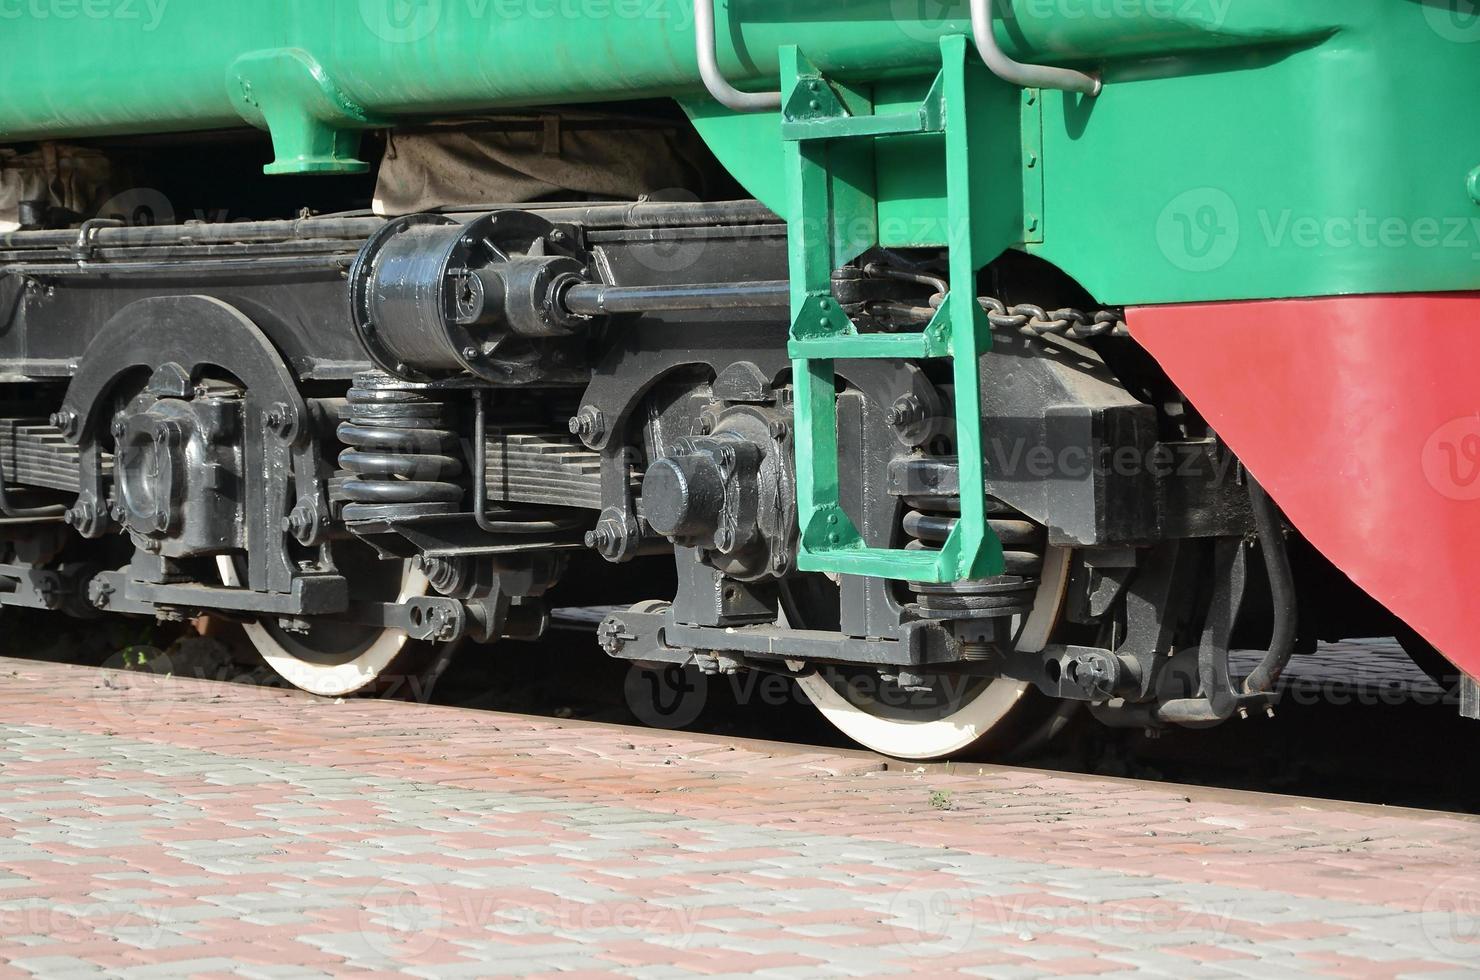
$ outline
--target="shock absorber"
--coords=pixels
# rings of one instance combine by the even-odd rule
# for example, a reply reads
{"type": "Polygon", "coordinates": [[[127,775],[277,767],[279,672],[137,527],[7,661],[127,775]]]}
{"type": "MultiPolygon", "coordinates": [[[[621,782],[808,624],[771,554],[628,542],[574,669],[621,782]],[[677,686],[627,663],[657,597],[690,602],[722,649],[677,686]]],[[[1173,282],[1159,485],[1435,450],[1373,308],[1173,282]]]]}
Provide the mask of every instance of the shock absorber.
{"type": "MultiPolygon", "coordinates": [[[[997,619],[1030,613],[1042,571],[1046,541],[1045,529],[999,501],[988,499],[988,525],[1003,544],[1005,565],[1003,574],[985,579],[941,584],[911,583],[916,611],[926,619],[997,619]]],[[[903,531],[912,539],[905,546],[910,549],[938,548],[948,539],[959,517],[959,497],[940,495],[905,496],[904,502],[909,508],[902,521],[903,531]]],[[[968,643],[966,653],[968,659],[984,658],[989,652],[968,643]]]]}
{"type": "Polygon", "coordinates": [[[347,523],[461,512],[466,491],[460,480],[465,470],[459,439],[454,426],[454,408],[438,392],[396,380],[377,372],[358,376],[348,394],[348,418],[336,429],[340,440],[348,446],[339,457],[340,466],[350,475],[340,486],[338,495],[345,503],[342,516],[347,523]]]}

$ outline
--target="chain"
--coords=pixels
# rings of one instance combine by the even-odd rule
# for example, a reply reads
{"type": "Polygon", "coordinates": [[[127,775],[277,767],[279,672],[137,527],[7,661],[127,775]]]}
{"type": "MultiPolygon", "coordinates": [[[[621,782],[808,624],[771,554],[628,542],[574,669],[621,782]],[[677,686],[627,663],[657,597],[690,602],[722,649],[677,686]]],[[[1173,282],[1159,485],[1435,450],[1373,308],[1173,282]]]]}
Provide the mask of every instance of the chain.
{"type": "Polygon", "coordinates": [[[1106,336],[1129,336],[1128,328],[1121,314],[1110,310],[1101,310],[1090,313],[1072,308],[1065,308],[1049,311],[1031,304],[1018,304],[1009,308],[1001,300],[991,297],[980,297],[979,301],[987,313],[990,322],[995,328],[1013,330],[1029,336],[1064,335],[1076,338],[1090,338],[1106,336]]]}
{"type": "MultiPolygon", "coordinates": [[[[1108,336],[1129,337],[1128,327],[1121,313],[1110,310],[1099,310],[1092,313],[1073,308],[1062,308],[1050,311],[1032,304],[1018,304],[1009,308],[1000,300],[993,297],[979,297],[978,301],[988,314],[989,321],[995,328],[1016,331],[1028,336],[1064,335],[1082,339],[1108,336]]],[[[864,267],[865,274],[872,277],[892,279],[935,287],[936,291],[927,308],[885,301],[873,304],[877,308],[904,314],[905,319],[928,320],[933,310],[938,308],[948,289],[946,279],[916,271],[894,268],[879,262],[873,262],[864,267]]]]}

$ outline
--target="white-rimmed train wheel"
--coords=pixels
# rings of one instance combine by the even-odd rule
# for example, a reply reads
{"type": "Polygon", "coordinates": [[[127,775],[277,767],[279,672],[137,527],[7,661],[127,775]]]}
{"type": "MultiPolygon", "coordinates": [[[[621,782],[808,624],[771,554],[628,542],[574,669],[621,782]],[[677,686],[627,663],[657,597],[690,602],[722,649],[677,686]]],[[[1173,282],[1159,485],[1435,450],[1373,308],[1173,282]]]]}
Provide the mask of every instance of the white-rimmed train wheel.
{"type": "MultiPolygon", "coordinates": [[[[402,630],[338,623],[315,623],[305,632],[291,632],[266,619],[242,625],[246,636],[268,664],[284,681],[306,692],[325,697],[338,697],[384,690],[421,674],[435,660],[436,645],[410,640],[402,630]]],[[[382,562],[370,555],[358,556],[348,562],[341,556],[340,566],[350,580],[352,598],[401,602],[427,593],[429,585],[425,575],[410,562],[382,562]]],[[[226,555],[217,558],[218,570],[224,585],[240,588],[242,577],[235,561],[226,555]]]]}
{"type": "MultiPolygon", "coordinates": [[[[900,759],[927,760],[951,756],[1010,732],[1031,732],[1050,718],[1057,706],[1027,683],[1001,679],[931,676],[926,690],[906,692],[881,680],[876,671],[823,667],[799,680],[798,685],[829,721],[851,739],[872,750],[900,759]]],[[[1058,624],[1069,574],[1071,549],[1048,548],[1032,611],[1017,621],[1014,645],[1021,652],[1037,652],[1046,646],[1058,624]]],[[[805,609],[796,617],[806,619],[805,609]]]]}

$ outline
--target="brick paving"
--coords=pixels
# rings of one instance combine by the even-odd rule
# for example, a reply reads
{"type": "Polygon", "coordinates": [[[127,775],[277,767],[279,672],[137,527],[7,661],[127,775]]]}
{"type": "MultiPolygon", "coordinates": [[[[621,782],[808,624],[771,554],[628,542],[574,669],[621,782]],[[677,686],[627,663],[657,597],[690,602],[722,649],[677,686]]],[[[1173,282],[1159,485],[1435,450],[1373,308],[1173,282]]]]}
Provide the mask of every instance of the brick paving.
{"type": "Polygon", "coordinates": [[[1423,976],[1480,972],[1480,822],[1472,818],[990,767],[968,773],[888,766],[863,753],[791,750],[679,733],[631,730],[391,702],[324,702],[270,689],[0,659],[0,976],[301,976],[401,972],[423,977],[494,974],[655,977],[686,975],[867,976],[913,972],[974,976],[1423,976]]]}

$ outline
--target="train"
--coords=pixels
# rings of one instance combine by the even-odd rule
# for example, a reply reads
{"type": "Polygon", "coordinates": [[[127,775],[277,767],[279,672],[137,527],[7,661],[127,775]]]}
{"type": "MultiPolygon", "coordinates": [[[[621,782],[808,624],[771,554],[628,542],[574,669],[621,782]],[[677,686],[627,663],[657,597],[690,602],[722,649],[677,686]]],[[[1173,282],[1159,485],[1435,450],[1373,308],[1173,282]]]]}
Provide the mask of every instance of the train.
{"type": "Polygon", "coordinates": [[[1122,728],[1202,727],[1272,711],[1284,667],[1325,640],[1396,636],[1424,669],[1455,676],[1461,712],[1480,717],[1480,611],[1480,390],[1480,133],[1455,100],[1480,86],[1480,19],[1470,0],[859,0],[157,0],[28,0],[0,7],[0,603],[61,617],[233,622],[284,681],[325,698],[365,694],[491,643],[500,657],[527,657],[560,603],[607,606],[594,634],[604,652],[641,670],[787,676],[852,740],[903,759],[1009,747],[1069,705],[1122,728]]]}

